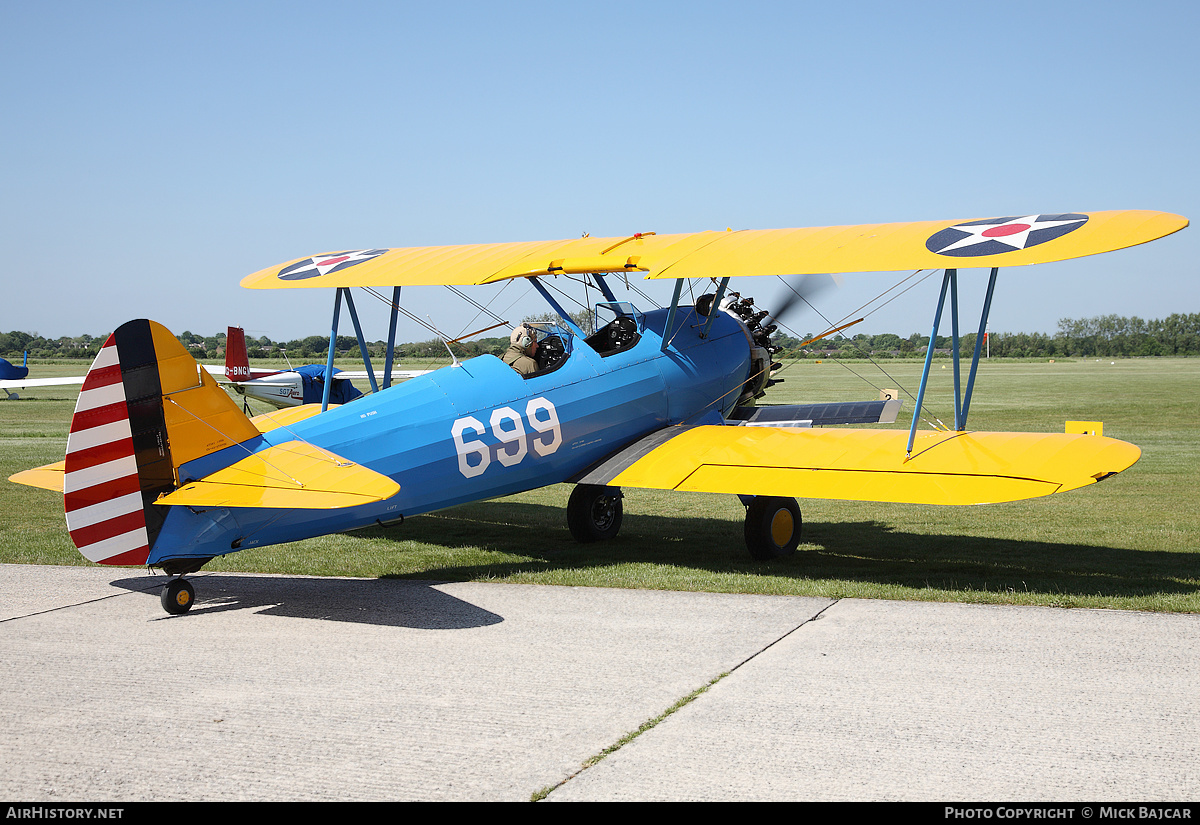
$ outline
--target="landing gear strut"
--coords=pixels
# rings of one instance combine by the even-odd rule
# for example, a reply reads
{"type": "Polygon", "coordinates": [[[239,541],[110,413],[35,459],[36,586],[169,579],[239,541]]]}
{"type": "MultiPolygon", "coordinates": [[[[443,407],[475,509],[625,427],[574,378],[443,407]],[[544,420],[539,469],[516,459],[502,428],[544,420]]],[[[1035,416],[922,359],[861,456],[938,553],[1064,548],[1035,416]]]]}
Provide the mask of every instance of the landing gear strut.
{"type": "Polygon", "coordinates": [[[185,613],[192,607],[195,597],[194,590],[190,583],[181,577],[171,579],[164,588],[160,597],[161,604],[166,612],[173,615],[180,615],[185,613]]]}
{"type": "Polygon", "coordinates": [[[800,541],[802,529],[802,520],[799,504],[792,498],[757,496],[750,501],[747,507],[744,530],[746,544],[751,555],[755,560],[766,561],[793,555],[800,541]]]}
{"type": "Polygon", "coordinates": [[[568,526],[573,538],[577,541],[586,543],[614,538],[620,529],[623,515],[622,494],[619,488],[599,485],[577,484],[569,499],[567,511],[568,526]]]}

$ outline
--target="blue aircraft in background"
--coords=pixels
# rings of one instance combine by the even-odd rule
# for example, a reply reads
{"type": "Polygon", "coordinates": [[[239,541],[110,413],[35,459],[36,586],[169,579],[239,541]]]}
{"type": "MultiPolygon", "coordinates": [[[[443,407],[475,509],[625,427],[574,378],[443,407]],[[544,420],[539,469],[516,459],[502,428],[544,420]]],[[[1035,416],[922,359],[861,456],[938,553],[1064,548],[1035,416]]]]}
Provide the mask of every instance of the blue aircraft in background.
{"type": "Polygon", "coordinates": [[[0,358],[0,390],[3,390],[8,400],[18,400],[19,396],[12,390],[34,387],[71,385],[83,384],[84,376],[63,377],[55,378],[29,378],[28,352],[25,352],[22,366],[16,366],[4,358],[0,358]]]}

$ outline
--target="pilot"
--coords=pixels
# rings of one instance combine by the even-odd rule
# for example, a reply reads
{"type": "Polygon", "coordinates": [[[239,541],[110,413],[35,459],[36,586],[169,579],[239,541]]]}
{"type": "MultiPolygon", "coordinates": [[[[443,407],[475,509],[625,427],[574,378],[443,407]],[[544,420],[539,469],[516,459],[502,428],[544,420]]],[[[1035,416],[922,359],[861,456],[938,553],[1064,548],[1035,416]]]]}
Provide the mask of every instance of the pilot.
{"type": "Polygon", "coordinates": [[[526,324],[522,324],[514,329],[510,337],[510,346],[502,357],[503,362],[511,366],[519,373],[525,377],[539,369],[536,359],[536,354],[538,346],[534,329],[526,324]]]}

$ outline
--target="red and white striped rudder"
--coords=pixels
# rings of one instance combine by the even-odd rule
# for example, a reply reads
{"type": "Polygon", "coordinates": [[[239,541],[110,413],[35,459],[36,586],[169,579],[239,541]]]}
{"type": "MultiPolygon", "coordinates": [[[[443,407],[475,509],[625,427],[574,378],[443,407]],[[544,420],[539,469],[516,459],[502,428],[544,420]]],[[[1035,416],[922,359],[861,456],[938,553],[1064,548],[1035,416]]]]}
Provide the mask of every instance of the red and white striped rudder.
{"type": "Polygon", "coordinates": [[[114,332],[105,343],[84,380],[71,425],[65,460],[64,497],[67,524],[72,540],[86,558],[94,562],[119,565],[138,565],[146,562],[151,543],[148,533],[120,362],[114,332]]]}

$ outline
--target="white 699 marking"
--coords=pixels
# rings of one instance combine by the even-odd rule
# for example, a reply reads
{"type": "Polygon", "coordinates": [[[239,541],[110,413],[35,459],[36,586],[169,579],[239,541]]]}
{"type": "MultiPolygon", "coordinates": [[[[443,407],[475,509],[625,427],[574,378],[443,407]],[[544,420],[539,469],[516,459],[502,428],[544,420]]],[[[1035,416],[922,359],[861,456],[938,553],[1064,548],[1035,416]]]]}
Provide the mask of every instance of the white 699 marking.
{"type": "Polygon", "coordinates": [[[531,447],[538,456],[547,456],[555,452],[562,443],[560,423],[554,405],[545,398],[540,397],[529,400],[523,417],[511,407],[502,407],[492,411],[487,425],[471,415],[457,419],[452,426],[452,436],[457,453],[459,470],[464,477],[471,478],[482,474],[495,458],[502,466],[513,467],[525,459],[531,447]],[[493,447],[476,438],[465,436],[468,432],[482,437],[489,428],[499,443],[493,447]],[[527,439],[526,421],[534,434],[527,439]]]}

